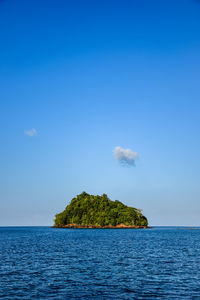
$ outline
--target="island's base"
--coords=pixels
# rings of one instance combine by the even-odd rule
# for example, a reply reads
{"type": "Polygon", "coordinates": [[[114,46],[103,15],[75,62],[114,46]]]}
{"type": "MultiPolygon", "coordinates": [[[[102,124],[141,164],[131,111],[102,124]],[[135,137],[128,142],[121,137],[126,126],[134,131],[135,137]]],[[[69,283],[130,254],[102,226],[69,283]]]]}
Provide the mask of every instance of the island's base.
{"type": "Polygon", "coordinates": [[[66,224],[68,225],[58,226],[53,226],[53,228],[69,228],[86,229],[136,229],[151,228],[147,226],[137,226],[121,224],[115,226],[109,225],[103,226],[87,225],[71,224],[66,224]]]}

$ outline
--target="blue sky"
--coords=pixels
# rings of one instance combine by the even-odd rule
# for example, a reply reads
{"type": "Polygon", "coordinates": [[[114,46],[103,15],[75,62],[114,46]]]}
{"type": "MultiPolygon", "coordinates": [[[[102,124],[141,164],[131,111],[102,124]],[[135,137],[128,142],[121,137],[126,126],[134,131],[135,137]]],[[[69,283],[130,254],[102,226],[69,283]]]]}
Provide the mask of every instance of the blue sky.
{"type": "Polygon", "coordinates": [[[36,0],[24,1],[5,0],[0,2],[0,103],[0,135],[1,139],[0,160],[0,225],[52,225],[55,213],[63,210],[72,198],[83,191],[94,194],[106,193],[112,200],[118,199],[128,205],[143,209],[151,225],[199,225],[200,207],[200,158],[200,141],[199,137],[200,127],[200,2],[196,0],[182,0],[80,1],[75,0],[43,1],[36,0]],[[116,146],[130,149],[139,154],[134,167],[123,166],[113,157],[113,151],[116,146]],[[29,136],[23,132],[37,130],[37,135],[29,136]]]}

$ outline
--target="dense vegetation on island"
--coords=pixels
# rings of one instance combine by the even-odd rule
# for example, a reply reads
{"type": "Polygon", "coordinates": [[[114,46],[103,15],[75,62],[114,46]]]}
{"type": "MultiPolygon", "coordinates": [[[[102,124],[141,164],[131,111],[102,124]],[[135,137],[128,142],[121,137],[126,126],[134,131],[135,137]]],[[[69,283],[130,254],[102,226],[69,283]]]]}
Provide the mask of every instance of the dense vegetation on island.
{"type": "Polygon", "coordinates": [[[58,227],[63,227],[69,225],[74,224],[82,226],[94,226],[98,227],[111,226],[116,226],[120,224],[123,224],[127,226],[147,226],[148,222],[145,216],[142,215],[141,210],[132,207],[128,207],[118,200],[112,202],[105,193],[101,196],[97,195],[90,195],[84,192],[72,199],[70,203],[65,209],[64,211],[60,213],[55,216],[54,225],[58,227]]]}

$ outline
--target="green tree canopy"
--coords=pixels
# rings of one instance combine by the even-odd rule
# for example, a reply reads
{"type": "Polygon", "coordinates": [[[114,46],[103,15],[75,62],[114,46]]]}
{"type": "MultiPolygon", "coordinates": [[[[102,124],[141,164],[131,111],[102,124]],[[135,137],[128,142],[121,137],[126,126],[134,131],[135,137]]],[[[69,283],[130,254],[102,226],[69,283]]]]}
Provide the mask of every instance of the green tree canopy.
{"type": "Polygon", "coordinates": [[[101,196],[97,195],[90,195],[84,192],[72,199],[70,203],[65,209],[64,211],[60,213],[55,216],[54,225],[60,227],[65,226],[69,224],[75,224],[83,226],[115,226],[121,224],[128,226],[147,226],[148,222],[145,216],[144,217],[140,210],[133,207],[129,207],[125,205],[121,202],[117,200],[112,202],[105,193],[101,196]]]}

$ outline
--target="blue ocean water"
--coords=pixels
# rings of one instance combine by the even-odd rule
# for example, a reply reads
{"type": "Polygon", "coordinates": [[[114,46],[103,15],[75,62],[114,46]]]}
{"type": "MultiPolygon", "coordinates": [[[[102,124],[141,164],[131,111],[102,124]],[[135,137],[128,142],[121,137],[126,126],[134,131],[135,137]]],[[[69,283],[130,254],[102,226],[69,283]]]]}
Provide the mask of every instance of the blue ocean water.
{"type": "Polygon", "coordinates": [[[191,228],[159,227],[148,229],[59,229],[45,227],[0,227],[0,298],[7,299],[123,299],[200,299],[200,228],[191,228]]]}

